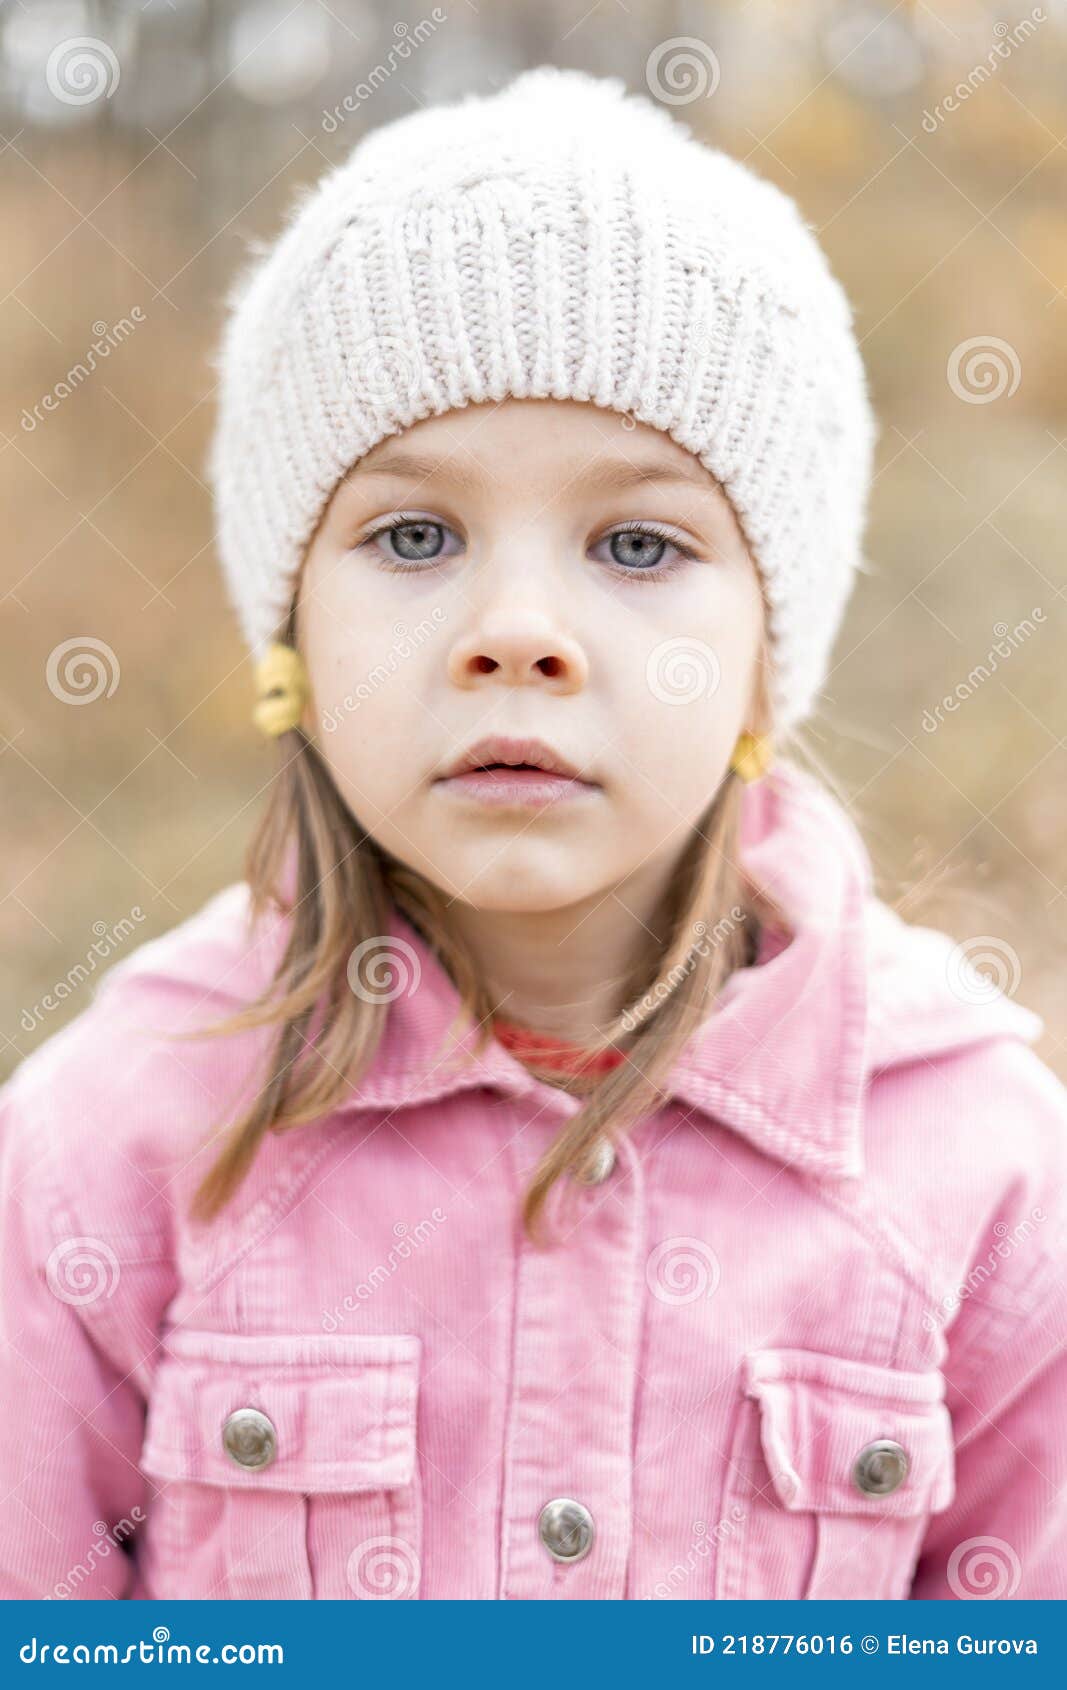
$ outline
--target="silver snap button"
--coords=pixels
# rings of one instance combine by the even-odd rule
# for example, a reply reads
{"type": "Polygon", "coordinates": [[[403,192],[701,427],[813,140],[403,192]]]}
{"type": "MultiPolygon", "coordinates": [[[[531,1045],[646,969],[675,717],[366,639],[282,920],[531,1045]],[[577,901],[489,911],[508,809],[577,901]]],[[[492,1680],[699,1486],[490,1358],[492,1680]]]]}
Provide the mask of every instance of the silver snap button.
{"type": "Polygon", "coordinates": [[[586,1185],[597,1185],[604,1182],[613,1172],[616,1162],[616,1152],[610,1140],[602,1135],[595,1143],[589,1155],[583,1170],[575,1175],[577,1182],[586,1185]]]}
{"type": "Polygon", "coordinates": [[[890,1440],[879,1440],[868,1445],[859,1454],[853,1468],[853,1480],[858,1489],[868,1494],[877,1495],[889,1494],[897,1489],[906,1477],[909,1465],[907,1454],[900,1444],[890,1440]]]}
{"type": "Polygon", "coordinates": [[[227,1417],[222,1430],[223,1447],[233,1461],[243,1467],[253,1469],[263,1468],[273,1461],[277,1452],[277,1440],[274,1426],[266,1415],[254,1408],[240,1408],[227,1417]]]}
{"type": "Polygon", "coordinates": [[[587,1555],[591,1547],[594,1535],[594,1523],[590,1512],[580,1503],[570,1498],[555,1498],[546,1504],[539,1517],[538,1527],[542,1543],[552,1558],[562,1562],[575,1562],[587,1555]]]}

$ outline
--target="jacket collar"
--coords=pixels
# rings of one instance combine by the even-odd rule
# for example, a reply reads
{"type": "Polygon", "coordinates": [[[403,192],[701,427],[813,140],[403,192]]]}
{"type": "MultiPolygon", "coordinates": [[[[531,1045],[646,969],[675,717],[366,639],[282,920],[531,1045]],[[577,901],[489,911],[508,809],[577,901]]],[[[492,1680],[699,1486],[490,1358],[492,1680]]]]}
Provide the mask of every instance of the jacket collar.
{"type": "MultiPolygon", "coordinates": [[[[714,1012],[683,1049],[664,1085],[665,1094],[731,1128],[768,1154],[816,1173],[858,1175],[862,1170],[858,1104],[864,1076],[866,985],[862,943],[863,905],[870,892],[870,866],[852,824],[815,782],[791,766],[776,765],[769,777],[744,789],[740,852],[746,872],[766,888],[789,918],[792,939],[774,958],[730,976],[714,1012]]],[[[577,1100],[537,1080],[495,1039],[479,1057],[472,1052],[477,1030],[466,1021],[452,1038],[448,1029],[459,1008],[458,993],[436,955],[410,923],[397,912],[388,936],[410,978],[394,1003],[376,1061],[354,1092],[351,1103],[373,1109],[431,1101],[467,1086],[493,1086],[565,1115],[577,1112],[577,1100]]]]}
{"type": "MultiPolygon", "coordinates": [[[[770,894],[787,917],[791,938],[777,954],[728,978],[713,1012],[682,1050],[663,1086],[666,1096],[728,1128],[774,1159],[816,1176],[859,1177],[864,1171],[862,1128],[864,1091],[873,1071],[900,1063],[932,1059],[948,1050],[1006,1033],[1032,1042],[1044,1028],[1039,1016],[988,988],[981,975],[959,977],[959,949],[945,933],[907,924],[873,895],[870,859],[852,820],[824,786],[797,766],[779,759],[763,780],[744,788],[739,849],[746,874],[770,894]]],[[[537,1079],[495,1038],[476,1055],[477,1027],[460,1010],[459,994],[431,946],[404,916],[394,909],[387,938],[397,964],[386,1027],[371,1067],[339,1106],[339,1112],[401,1108],[488,1086],[565,1119],[580,1107],[577,1099],[537,1079]]],[[[268,981],[285,936],[287,918],[278,918],[268,934],[248,934],[246,882],[239,882],[216,895],[195,923],[211,928],[212,973],[232,947],[218,930],[227,930],[238,957],[222,973],[235,998],[245,1001],[268,981]]],[[[159,940],[175,970],[195,966],[177,954],[177,934],[159,940]]]]}
{"type": "MultiPolygon", "coordinates": [[[[747,875],[768,891],[788,918],[791,941],[769,960],[731,975],[714,1011],[684,1048],[665,1084],[666,1095],[732,1129],[769,1156],[816,1175],[857,1178],[863,1174],[862,1099],[871,1069],[924,1057],[1001,1032],[1034,1039],[1043,1026],[1038,1017],[1002,997],[952,995],[946,974],[951,939],[933,930],[910,927],[874,898],[870,859],[853,822],[827,789],[798,767],[780,760],[765,779],[744,789],[740,853],[747,875]]],[[[476,1029],[467,1017],[450,1033],[460,1008],[457,990],[431,947],[398,911],[388,935],[404,979],[375,1060],[344,1107],[377,1110],[433,1101],[465,1088],[491,1086],[565,1117],[577,1111],[577,1100],[537,1080],[495,1039],[475,1055],[476,1029]]]]}

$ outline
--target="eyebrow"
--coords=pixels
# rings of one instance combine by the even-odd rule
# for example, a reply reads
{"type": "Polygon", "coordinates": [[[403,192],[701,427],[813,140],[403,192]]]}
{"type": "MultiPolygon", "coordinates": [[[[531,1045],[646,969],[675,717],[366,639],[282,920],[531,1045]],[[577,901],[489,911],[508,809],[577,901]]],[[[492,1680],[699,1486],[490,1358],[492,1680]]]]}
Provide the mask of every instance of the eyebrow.
{"type": "MultiPolygon", "coordinates": [[[[632,487],[684,481],[710,491],[717,486],[715,479],[694,457],[689,463],[669,464],[655,461],[606,458],[592,461],[587,468],[574,477],[574,482],[602,491],[622,491],[632,487]]],[[[478,491],[486,486],[486,478],[449,457],[435,459],[400,450],[384,453],[373,465],[359,468],[360,477],[387,476],[427,482],[443,471],[463,490],[478,491]]]]}

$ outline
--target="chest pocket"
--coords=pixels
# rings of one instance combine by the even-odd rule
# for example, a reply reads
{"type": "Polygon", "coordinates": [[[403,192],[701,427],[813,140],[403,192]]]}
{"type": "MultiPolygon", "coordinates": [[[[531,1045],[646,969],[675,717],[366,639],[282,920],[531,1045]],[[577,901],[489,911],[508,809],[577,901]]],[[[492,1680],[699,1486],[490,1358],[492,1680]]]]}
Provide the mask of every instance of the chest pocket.
{"type": "Polygon", "coordinates": [[[807,1349],[767,1349],[748,1353],[742,1363],[742,1390],[725,1493],[715,1592],[718,1598],[905,1598],[929,1518],[950,1505],[956,1491],[951,1418],[944,1403],[944,1377],[938,1371],[908,1372],[807,1349]]]}
{"type": "Polygon", "coordinates": [[[180,1329],[168,1335],[150,1396],[140,1467],[160,1488],[149,1496],[144,1544],[146,1578],[153,1596],[194,1598],[410,1598],[419,1595],[422,1513],[416,1446],[420,1339],[405,1335],[232,1335],[180,1329]]]}

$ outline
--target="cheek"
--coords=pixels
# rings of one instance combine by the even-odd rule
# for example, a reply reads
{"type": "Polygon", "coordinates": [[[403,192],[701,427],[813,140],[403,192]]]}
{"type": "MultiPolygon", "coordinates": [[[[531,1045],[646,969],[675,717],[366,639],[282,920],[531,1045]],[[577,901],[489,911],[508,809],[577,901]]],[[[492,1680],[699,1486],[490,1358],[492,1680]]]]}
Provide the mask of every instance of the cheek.
{"type": "Polygon", "coordinates": [[[418,677],[410,673],[410,661],[405,665],[392,664],[376,640],[373,650],[357,638],[342,637],[317,643],[309,637],[308,656],[314,704],[317,745],[347,801],[364,806],[360,819],[367,824],[372,810],[392,808],[402,801],[413,781],[413,748],[417,745],[418,677]]]}
{"type": "Polygon", "coordinates": [[[726,697],[722,687],[714,694],[681,702],[658,703],[628,738],[627,759],[633,777],[626,780],[626,803],[635,814],[640,814],[657,830],[672,831],[678,822],[690,824],[707,806],[726,772],[733,747],[744,723],[741,698],[726,697]]]}
{"type": "Polygon", "coordinates": [[[729,591],[721,589],[712,594],[688,592],[639,626],[631,622],[624,639],[612,641],[608,659],[622,686],[617,700],[635,731],[658,738],[704,739],[727,733],[749,709],[759,650],[761,608],[755,583],[733,582],[729,591]]]}
{"type": "Polygon", "coordinates": [[[760,588],[752,565],[747,560],[730,564],[699,564],[667,583],[633,586],[625,596],[617,595],[602,626],[601,653],[615,671],[623,670],[629,682],[640,681],[654,700],[694,699],[719,693],[730,696],[749,679],[758,650],[763,614],[760,588]]]}

